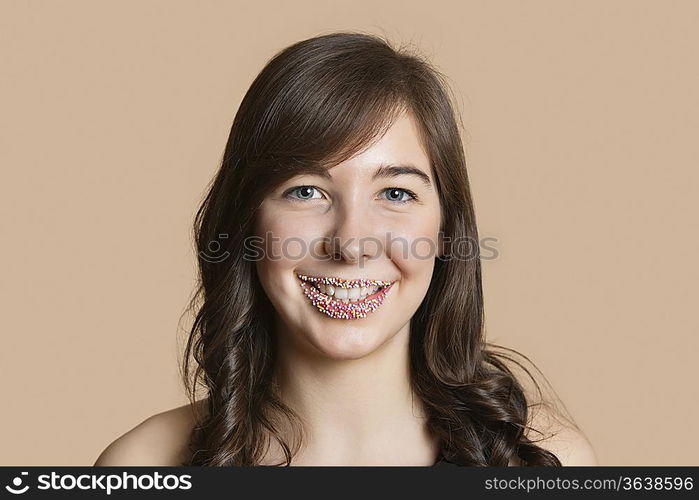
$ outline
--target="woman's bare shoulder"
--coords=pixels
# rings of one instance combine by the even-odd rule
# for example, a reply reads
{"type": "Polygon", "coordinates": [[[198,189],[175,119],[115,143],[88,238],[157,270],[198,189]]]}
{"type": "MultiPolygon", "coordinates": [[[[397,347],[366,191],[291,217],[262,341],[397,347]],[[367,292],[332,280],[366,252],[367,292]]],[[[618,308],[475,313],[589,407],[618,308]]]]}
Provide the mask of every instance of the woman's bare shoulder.
{"type": "Polygon", "coordinates": [[[583,432],[554,409],[548,406],[542,405],[531,409],[530,422],[527,436],[538,446],[555,454],[564,466],[593,466],[598,464],[595,452],[591,444],[583,432]]]}
{"type": "Polygon", "coordinates": [[[146,419],[135,427],[119,437],[105,448],[95,462],[94,466],[176,466],[182,464],[187,458],[190,434],[198,419],[204,415],[207,407],[207,399],[197,400],[194,405],[188,404],[156,414],[146,419]]]}
{"type": "MultiPolygon", "coordinates": [[[[515,377],[524,393],[528,408],[528,426],[525,435],[538,446],[555,454],[564,466],[593,465],[598,465],[596,454],[590,442],[581,430],[577,426],[553,388],[536,366],[527,357],[516,351],[494,344],[490,344],[493,351],[508,368],[515,377]]],[[[510,465],[520,465],[518,462],[510,465]]]]}

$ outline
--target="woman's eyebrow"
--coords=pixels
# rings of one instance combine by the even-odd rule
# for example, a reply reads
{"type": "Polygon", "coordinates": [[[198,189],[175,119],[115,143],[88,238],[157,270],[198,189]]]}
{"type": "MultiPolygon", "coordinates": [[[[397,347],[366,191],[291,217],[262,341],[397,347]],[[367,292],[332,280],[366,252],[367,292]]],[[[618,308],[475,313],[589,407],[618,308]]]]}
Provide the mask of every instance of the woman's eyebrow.
{"type": "Polygon", "coordinates": [[[392,178],[404,175],[411,175],[416,176],[422,180],[426,187],[431,189],[432,187],[429,176],[421,169],[411,164],[383,164],[378,167],[371,180],[375,180],[379,178],[392,178]]]}
{"type": "MultiPolygon", "coordinates": [[[[427,188],[432,189],[432,185],[429,176],[421,169],[411,164],[380,164],[372,176],[372,181],[381,178],[393,178],[405,175],[411,175],[420,178],[427,188]]],[[[328,169],[308,167],[301,173],[309,175],[317,175],[324,178],[332,180],[332,176],[328,169]]]]}

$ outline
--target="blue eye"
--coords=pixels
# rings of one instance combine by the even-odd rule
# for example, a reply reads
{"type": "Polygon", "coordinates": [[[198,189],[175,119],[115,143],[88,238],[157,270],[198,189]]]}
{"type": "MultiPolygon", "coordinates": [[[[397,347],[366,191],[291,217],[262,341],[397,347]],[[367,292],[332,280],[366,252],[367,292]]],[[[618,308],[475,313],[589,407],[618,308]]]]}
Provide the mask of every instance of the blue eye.
{"type": "Polygon", "coordinates": [[[387,188],[383,191],[387,194],[386,199],[402,204],[417,200],[417,195],[413,192],[409,190],[395,187],[390,187],[392,188],[387,188]],[[406,194],[411,198],[407,199],[403,199],[401,194],[406,194]],[[398,198],[397,200],[395,197],[396,195],[398,198]]]}
{"type": "MultiPolygon", "coordinates": [[[[412,191],[403,188],[391,187],[383,190],[386,200],[399,204],[403,204],[418,200],[417,195],[412,191]]],[[[319,190],[313,186],[297,186],[286,191],[283,196],[285,198],[294,201],[305,201],[313,199],[320,199],[323,197],[313,197],[314,192],[318,192],[320,194],[319,190]]]]}
{"type": "Polygon", "coordinates": [[[310,186],[298,186],[287,191],[284,195],[285,198],[290,198],[295,201],[303,201],[313,199],[312,196],[314,190],[317,191],[317,188],[310,186]],[[300,196],[291,196],[291,194],[296,192],[301,193],[300,196]]]}

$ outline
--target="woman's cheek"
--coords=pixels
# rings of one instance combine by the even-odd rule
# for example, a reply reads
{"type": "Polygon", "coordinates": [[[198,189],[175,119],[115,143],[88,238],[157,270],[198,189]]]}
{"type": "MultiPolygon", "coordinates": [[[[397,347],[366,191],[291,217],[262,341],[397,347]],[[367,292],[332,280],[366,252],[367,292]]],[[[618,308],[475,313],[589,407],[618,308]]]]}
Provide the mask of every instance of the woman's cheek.
{"type": "Polygon", "coordinates": [[[308,256],[312,244],[318,230],[318,224],[312,224],[302,218],[289,216],[279,212],[275,214],[267,213],[261,214],[256,231],[258,235],[264,239],[264,244],[267,257],[272,259],[272,265],[286,267],[304,259],[308,256]]]}
{"type": "Polygon", "coordinates": [[[387,240],[387,246],[391,260],[397,263],[401,262],[401,267],[418,269],[432,266],[435,257],[438,251],[438,221],[416,218],[411,221],[391,228],[390,236],[387,240]]]}

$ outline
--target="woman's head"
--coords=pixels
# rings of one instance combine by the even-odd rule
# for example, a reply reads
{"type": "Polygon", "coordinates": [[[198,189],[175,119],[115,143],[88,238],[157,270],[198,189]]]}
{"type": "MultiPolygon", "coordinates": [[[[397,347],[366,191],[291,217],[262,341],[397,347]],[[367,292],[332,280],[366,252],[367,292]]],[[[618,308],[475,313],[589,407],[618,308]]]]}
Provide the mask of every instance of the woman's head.
{"type": "Polygon", "coordinates": [[[440,202],[430,160],[424,150],[418,131],[419,125],[409,113],[402,113],[381,137],[357,155],[319,173],[298,171],[297,175],[277,186],[272,186],[256,212],[254,231],[264,249],[255,261],[258,278],[277,315],[277,334],[287,349],[292,346],[334,359],[353,359],[370,354],[398,334],[408,336],[410,320],[425,296],[431,280],[439,240],[440,202]]]}
{"type": "Polygon", "coordinates": [[[397,336],[405,336],[411,360],[412,383],[428,409],[432,430],[443,442],[444,455],[460,462],[507,462],[523,439],[521,426],[476,418],[502,402],[477,385],[494,381],[508,394],[509,411],[526,420],[526,404],[516,381],[486,350],[482,329],[482,298],[478,239],[461,138],[445,80],[429,63],[374,36],[357,33],[335,33],[299,42],[278,53],[262,70],[243,99],[233,123],[221,167],[197,215],[195,227],[201,279],[198,297],[203,298],[187,347],[184,376],[189,373],[188,358],[192,351],[198,364],[195,380],[202,376],[209,393],[210,429],[198,442],[208,444],[208,464],[255,464],[265,450],[267,435],[277,439],[290,457],[292,452],[279,436],[279,417],[293,420],[294,416],[274,392],[273,367],[280,343],[334,359],[357,359],[375,351],[397,336]],[[365,301],[344,304],[344,293],[369,295],[365,301]],[[497,428],[504,447],[482,430],[497,428]],[[373,280],[388,287],[371,296],[373,280]],[[209,255],[213,242],[220,246],[221,255],[209,255]],[[229,429],[224,439],[212,429],[229,429]]]}

